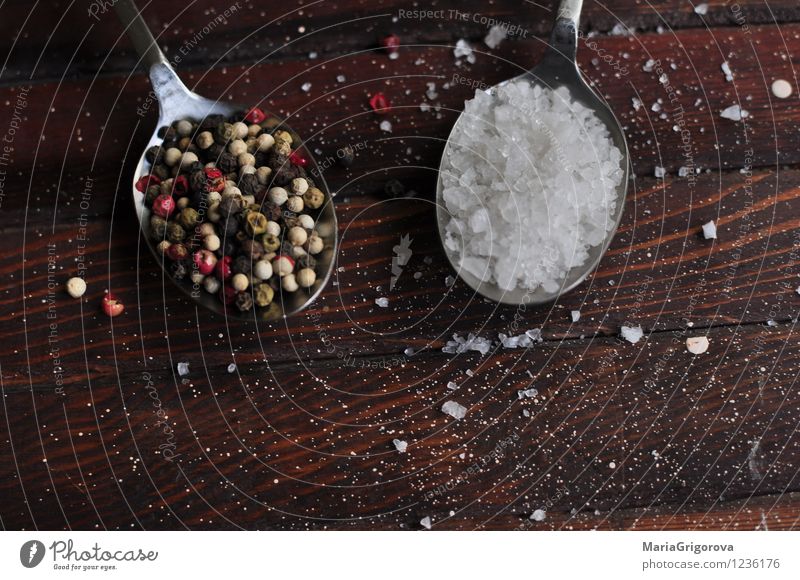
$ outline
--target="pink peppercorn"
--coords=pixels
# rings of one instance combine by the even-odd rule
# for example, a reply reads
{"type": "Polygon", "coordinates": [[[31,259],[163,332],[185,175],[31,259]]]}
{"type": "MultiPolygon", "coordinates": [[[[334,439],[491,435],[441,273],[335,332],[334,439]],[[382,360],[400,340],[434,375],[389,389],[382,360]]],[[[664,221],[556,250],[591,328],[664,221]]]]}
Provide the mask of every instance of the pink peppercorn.
{"type": "Polygon", "coordinates": [[[152,210],[155,214],[165,219],[166,219],[172,214],[176,207],[176,203],[170,194],[162,194],[157,196],[153,203],[152,210]]]}
{"type": "Polygon", "coordinates": [[[253,124],[261,123],[266,117],[265,113],[260,109],[254,106],[245,116],[245,120],[250,123],[255,123],[253,124]]]}
{"type": "Polygon", "coordinates": [[[390,102],[383,93],[379,92],[373,95],[370,99],[370,105],[375,112],[379,114],[385,114],[391,110],[390,102]]]}
{"type": "Polygon", "coordinates": [[[141,177],[135,182],[135,187],[139,192],[144,193],[150,185],[158,185],[161,183],[161,179],[155,175],[149,174],[141,177]]]}
{"type": "Polygon", "coordinates": [[[381,42],[381,46],[385,49],[388,54],[392,54],[397,53],[400,45],[400,39],[396,34],[392,34],[383,38],[381,42]]]}
{"type": "Polygon", "coordinates": [[[216,262],[215,269],[216,277],[222,280],[226,280],[230,277],[232,273],[231,269],[232,259],[230,256],[224,256],[216,262]]]}
{"type": "Polygon", "coordinates": [[[218,261],[214,253],[208,250],[203,249],[195,252],[193,256],[195,265],[200,273],[207,276],[213,272],[218,261]]]}
{"type": "Polygon", "coordinates": [[[294,165],[302,167],[306,167],[308,164],[308,160],[298,151],[293,151],[289,156],[290,162],[294,165]]]}

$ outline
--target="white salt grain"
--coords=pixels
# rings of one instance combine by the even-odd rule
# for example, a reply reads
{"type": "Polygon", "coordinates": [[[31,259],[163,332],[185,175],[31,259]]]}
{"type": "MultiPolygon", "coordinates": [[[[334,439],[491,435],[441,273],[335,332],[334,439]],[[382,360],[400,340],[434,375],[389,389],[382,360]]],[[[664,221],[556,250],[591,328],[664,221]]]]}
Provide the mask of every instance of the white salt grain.
{"type": "Polygon", "coordinates": [[[728,62],[729,61],[723,61],[722,66],[721,64],[721,69],[725,75],[726,81],[728,82],[732,82],[733,80],[733,76],[732,71],[728,62]]]}
{"type": "Polygon", "coordinates": [[[518,391],[518,399],[531,398],[535,398],[538,394],[538,390],[534,388],[527,389],[518,391]]]}
{"type": "Polygon", "coordinates": [[[477,61],[472,48],[464,39],[457,40],[456,46],[454,50],[454,55],[456,59],[462,57],[466,57],[467,62],[471,64],[477,61]]]}
{"type": "Polygon", "coordinates": [[[708,338],[704,336],[694,337],[687,338],[686,343],[686,347],[688,351],[692,354],[697,355],[704,353],[708,350],[709,346],[709,342],[708,338]]]}
{"type": "Polygon", "coordinates": [[[492,345],[490,340],[477,336],[470,332],[466,339],[456,334],[453,335],[453,339],[447,342],[447,344],[442,348],[442,352],[453,354],[460,354],[469,351],[476,351],[483,355],[488,353],[492,345]]]}
{"type": "Polygon", "coordinates": [[[301,90],[305,92],[309,92],[312,86],[313,85],[309,82],[307,82],[302,85],[301,86],[301,90]]]}
{"type": "Polygon", "coordinates": [[[420,520],[420,525],[424,527],[426,529],[430,530],[432,526],[431,518],[427,516],[420,520]]]}
{"type": "Polygon", "coordinates": [[[702,228],[703,234],[705,239],[717,239],[717,231],[716,226],[713,220],[703,224],[702,228]]]}
{"type": "Polygon", "coordinates": [[[230,363],[227,368],[227,372],[230,374],[232,374],[236,372],[237,368],[236,364],[234,363],[230,363]]]}
{"type": "Polygon", "coordinates": [[[181,376],[185,376],[189,374],[189,363],[185,362],[178,362],[177,365],[177,371],[180,377],[181,376]]]}
{"type": "Polygon", "coordinates": [[[778,79],[773,82],[771,86],[772,92],[777,98],[784,99],[788,98],[792,93],[792,85],[787,81],[782,79],[778,79]]]}
{"type": "Polygon", "coordinates": [[[392,123],[387,120],[385,120],[380,123],[379,127],[382,131],[391,133],[392,131],[392,123]]]}
{"type": "Polygon", "coordinates": [[[381,308],[385,308],[389,306],[389,303],[388,298],[384,297],[380,297],[375,299],[375,304],[381,308]]]}
{"type": "Polygon", "coordinates": [[[643,331],[641,326],[631,327],[625,326],[621,326],[621,334],[624,339],[633,344],[637,343],[643,336],[643,331]]]}
{"type": "Polygon", "coordinates": [[[544,521],[546,518],[546,513],[545,511],[541,509],[536,509],[532,514],[529,519],[538,522],[544,521]]]}
{"type": "Polygon", "coordinates": [[[393,439],[393,444],[398,452],[401,453],[405,453],[407,449],[408,445],[409,444],[405,441],[398,439],[393,439]]]}
{"type": "Polygon", "coordinates": [[[507,30],[505,27],[498,25],[493,25],[490,29],[488,33],[484,39],[484,43],[490,48],[493,49],[497,48],[500,44],[507,36],[507,30]]]}
{"type": "Polygon", "coordinates": [[[447,383],[447,389],[454,391],[458,389],[459,387],[459,385],[452,381],[451,381],[447,383]]]}
{"type": "Polygon", "coordinates": [[[706,15],[709,7],[707,3],[700,3],[694,7],[694,12],[699,15],[706,15]]]}
{"type": "Polygon", "coordinates": [[[451,219],[445,228],[444,248],[455,256],[461,269],[480,280],[497,284],[503,290],[544,288],[548,292],[556,292],[569,270],[586,262],[590,248],[600,245],[614,224],[613,216],[616,206],[616,189],[623,177],[622,154],[614,145],[606,128],[591,110],[573,100],[567,88],[552,90],[518,80],[499,88],[494,96],[476,90],[475,98],[466,103],[464,114],[455,127],[444,156],[441,176],[443,199],[451,219]]]}
{"type": "Polygon", "coordinates": [[[658,166],[656,166],[654,170],[654,176],[657,178],[661,178],[665,177],[666,173],[666,172],[665,168],[658,166]]]}
{"type": "Polygon", "coordinates": [[[454,401],[448,401],[443,404],[441,409],[445,414],[449,415],[458,420],[462,419],[466,416],[467,408],[454,401]]]}
{"type": "Polygon", "coordinates": [[[581,314],[582,313],[578,310],[572,310],[571,312],[571,316],[572,322],[576,322],[580,320],[581,314]]]}

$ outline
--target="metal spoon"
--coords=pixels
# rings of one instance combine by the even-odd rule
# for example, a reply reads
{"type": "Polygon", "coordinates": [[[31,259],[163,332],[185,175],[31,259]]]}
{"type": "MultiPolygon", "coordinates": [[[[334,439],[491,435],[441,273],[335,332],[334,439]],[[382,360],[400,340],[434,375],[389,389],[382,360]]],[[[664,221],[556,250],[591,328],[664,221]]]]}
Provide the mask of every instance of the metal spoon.
{"type": "MultiPolygon", "coordinates": [[[[189,90],[182,82],[158,46],[134,2],[130,0],[118,0],[113,4],[117,14],[149,72],[151,83],[159,105],[159,117],[157,126],[145,149],[161,143],[162,139],[158,136],[159,128],[181,119],[200,120],[209,115],[216,114],[227,116],[247,110],[251,107],[204,98],[189,90]]],[[[229,319],[254,320],[271,320],[296,313],[304,309],[319,295],[329,279],[333,268],[338,232],[335,210],[329,190],[316,162],[310,152],[304,149],[304,155],[309,161],[307,168],[314,176],[316,186],[326,194],[326,204],[319,210],[314,231],[325,240],[325,249],[315,257],[317,262],[316,270],[318,275],[315,283],[310,289],[300,289],[292,293],[277,293],[275,301],[270,308],[255,308],[248,312],[241,312],[234,307],[224,305],[218,298],[202,289],[193,287],[191,282],[177,281],[168,276],[187,297],[200,305],[229,319]]],[[[163,259],[157,251],[149,234],[150,211],[145,204],[144,194],[138,191],[134,185],[139,178],[149,172],[150,166],[143,153],[136,167],[132,181],[133,200],[143,236],[156,259],[164,266],[163,259]]],[[[281,121],[281,128],[290,132],[294,136],[298,134],[281,121]]],[[[268,118],[275,116],[267,113],[268,118]]]]}
{"type": "MultiPolygon", "coordinates": [[[[503,82],[485,91],[489,94],[505,84],[524,79],[541,86],[553,89],[563,86],[568,88],[573,99],[593,110],[596,115],[607,127],[613,142],[622,154],[621,167],[624,173],[623,179],[616,191],[617,202],[612,227],[603,243],[587,250],[589,255],[585,263],[570,270],[557,291],[548,293],[541,287],[532,292],[518,288],[510,291],[502,289],[493,283],[483,281],[459,267],[459,254],[445,248],[445,255],[459,275],[473,290],[494,301],[514,305],[526,304],[535,305],[551,302],[580,284],[596,268],[614,236],[622,216],[628,183],[629,163],[629,154],[623,130],[607,104],[587,85],[578,68],[576,62],[578,24],[583,0],[563,0],[560,4],[548,47],[542,60],[535,68],[528,72],[503,82]]],[[[442,158],[436,194],[439,237],[444,241],[444,231],[450,219],[443,200],[442,171],[447,150],[450,144],[449,140],[442,158]]],[[[463,115],[456,122],[450,136],[451,140],[463,115]]]]}

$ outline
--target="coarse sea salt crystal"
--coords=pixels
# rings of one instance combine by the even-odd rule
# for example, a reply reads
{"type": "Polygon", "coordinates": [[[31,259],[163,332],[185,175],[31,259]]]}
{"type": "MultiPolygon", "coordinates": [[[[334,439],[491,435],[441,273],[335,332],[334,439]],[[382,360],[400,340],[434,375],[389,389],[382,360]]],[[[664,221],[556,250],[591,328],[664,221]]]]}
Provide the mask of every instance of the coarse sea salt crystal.
{"type": "Polygon", "coordinates": [[[497,48],[500,44],[507,36],[507,28],[499,25],[495,25],[490,28],[488,33],[484,39],[484,43],[490,48],[493,49],[497,48]]]}
{"type": "Polygon", "coordinates": [[[624,339],[633,344],[637,343],[643,336],[643,331],[641,326],[631,327],[625,326],[621,326],[621,334],[624,339]]]}
{"type": "Polygon", "coordinates": [[[452,381],[451,381],[446,384],[447,389],[454,391],[458,389],[459,387],[459,385],[452,381]]]}
{"type": "Polygon", "coordinates": [[[545,510],[539,509],[535,510],[534,511],[530,517],[531,520],[538,522],[544,521],[546,518],[546,514],[545,510]]]}
{"type": "Polygon", "coordinates": [[[731,82],[733,81],[733,76],[732,71],[728,62],[729,61],[723,61],[722,66],[721,64],[721,69],[725,75],[726,81],[731,82]]]}
{"type": "Polygon", "coordinates": [[[178,362],[177,365],[177,371],[180,377],[181,376],[185,376],[189,374],[189,363],[185,362],[178,362]]]}
{"type": "Polygon", "coordinates": [[[538,394],[538,390],[534,388],[527,389],[518,391],[518,399],[531,398],[535,398],[538,394]]]}
{"type": "Polygon", "coordinates": [[[582,313],[578,310],[572,310],[570,314],[571,314],[571,318],[572,322],[576,322],[580,320],[581,314],[582,313]]]}
{"type": "Polygon", "coordinates": [[[420,525],[426,529],[430,530],[432,526],[432,522],[430,517],[426,516],[420,520],[420,525]]]}
{"type": "Polygon", "coordinates": [[[701,4],[697,4],[694,8],[694,12],[699,15],[706,15],[709,7],[707,3],[699,3],[701,4]]]}
{"type": "Polygon", "coordinates": [[[389,306],[389,303],[388,298],[384,297],[380,297],[375,299],[375,304],[381,308],[385,308],[389,306]]]}
{"type": "Polygon", "coordinates": [[[541,288],[555,293],[570,270],[585,263],[590,249],[603,243],[609,230],[613,228],[617,189],[623,178],[622,154],[614,144],[606,127],[592,111],[574,100],[565,86],[554,90],[517,80],[499,88],[493,96],[477,90],[474,98],[466,102],[464,113],[454,128],[443,158],[441,177],[443,202],[450,217],[443,234],[445,248],[464,271],[482,281],[496,284],[503,290],[533,290],[541,288]]]}
{"type": "Polygon", "coordinates": [[[471,64],[475,62],[476,58],[472,48],[467,41],[463,39],[459,39],[454,50],[454,54],[455,58],[466,57],[467,62],[471,64]]]}
{"type": "Polygon", "coordinates": [[[393,444],[398,452],[403,453],[405,453],[407,449],[408,445],[409,444],[405,441],[396,438],[394,439],[393,440],[393,444]]]}
{"type": "Polygon", "coordinates": [[[309,92],[312,86],[313,85],[309,82],[306,82],[301,85],[301,90],[305,92],[309,92]]]}
{"type": "Polygon", "coordinates": [[[656,166],[654,170],[654,176],[657,178],[663,178],[666,174],[665,168],[658,166],[656,166]]]}
{"type": "Polygon", "coordinates": [[[726,108],[720,113],[721,117],[727,119],[735,121],[739,121],[748,117],[749,117],[749,112],[741,108],[740,105],[736,104],[726,108]]]}
{"type": "Polygon", "coordinates": [[[466,339],[455,333],[452,340],[448,341],[446,345],[442,348],[442,352],[453,354],[460,354],[469,351],[476,351],[483,355],[487,354],[491,348],[491,341],[487,339],[480,337],[470,333],[466,339]]]}
{"type": "Polygon", "coordinates": [[[458,420],[462,419],[466,416],[467,408],[454,401],[451,400],[444,403],[441,409],[445,414],[449,415],[458,420]]]}
{"type": "Polygon", "coordinates": [[[379,127],[382,131],[391,133],[392,131],[392,123],[387,120],[383,120],[379,125],[379,127]]]}
{"type": "Polygon", "coordinates": [[[703,234],[705,239],[717,239],[717,231],[716,226],[713,220],[703,224],[702,228],[703,234]]]}

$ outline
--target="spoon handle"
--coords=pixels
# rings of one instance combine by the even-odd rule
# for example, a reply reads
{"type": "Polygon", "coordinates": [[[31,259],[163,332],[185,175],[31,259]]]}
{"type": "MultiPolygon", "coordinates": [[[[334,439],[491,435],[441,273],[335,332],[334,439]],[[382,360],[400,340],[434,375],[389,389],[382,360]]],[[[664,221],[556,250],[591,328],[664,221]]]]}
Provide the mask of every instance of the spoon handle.
{"type": "Polygon", "coordinates": [[[155,64],[167,63],[167,59],[159,47],[140,12],[133,0],[117,0],[113,6],[119,19],[126,28],[126,32],[148,70],[155,64]]]}
{"type": "Polygon", "coordinates": [[[550,43],[550,51],[557,53],[562,57],[574,62],[576,58],[577,46],[578,27],[583,0],[561,0],[551,36],[550,43]]]}

